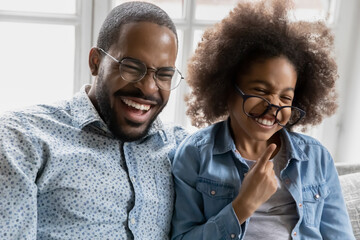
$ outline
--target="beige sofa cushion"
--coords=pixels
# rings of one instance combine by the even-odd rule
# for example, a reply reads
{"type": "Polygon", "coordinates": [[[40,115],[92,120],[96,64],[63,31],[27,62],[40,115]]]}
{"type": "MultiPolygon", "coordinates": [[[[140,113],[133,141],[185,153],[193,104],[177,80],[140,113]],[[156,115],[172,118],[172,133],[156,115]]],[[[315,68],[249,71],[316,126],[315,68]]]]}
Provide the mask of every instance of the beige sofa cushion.
{"type": "Polygon", "coordinates": [[[360,172],[356,172],[358,173],[354,173],[342,175],[339,176],[340,181],[344,197],[347,207],[354,233],[356,239],[360,239],[360,172]]]}

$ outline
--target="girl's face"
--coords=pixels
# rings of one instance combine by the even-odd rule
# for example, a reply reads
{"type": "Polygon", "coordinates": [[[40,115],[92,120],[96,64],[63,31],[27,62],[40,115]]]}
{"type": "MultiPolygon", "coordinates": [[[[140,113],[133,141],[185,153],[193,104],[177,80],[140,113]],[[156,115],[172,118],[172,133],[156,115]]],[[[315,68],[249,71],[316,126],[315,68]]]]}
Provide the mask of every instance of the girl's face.
{"type": "MultiPolygon", "coordinates": [[[[244,74],[238,74],[236,82],[240,90],[247,95],[255,95],[260,96],[266,99],[272,104],[279,106],[291,106],[294,98],[294,94],[297,77],[295,69],[291,62],[285,57],[281,56],[262,60],[255,61],[244,74]]],[[[268,141],[276,132],[282,128],[275,120],[275,116],[277,108],[273,107],[264,115],[257,118],[249,117],[244,113],[243,104],[243,99],[235,90],[228,103],[232,131],[236,139],[240,139],[254,141],[268,141]]],[[[265,101],[254,101],[248,98],[245,105],[245,110],[249,115],[260,114],[262,110],[265,110],[268,105],[265,101]]],[[[282,111],[277,114],[277,119],[283,123],[285,123],[290,119],[291,111],[282,111]]]]}

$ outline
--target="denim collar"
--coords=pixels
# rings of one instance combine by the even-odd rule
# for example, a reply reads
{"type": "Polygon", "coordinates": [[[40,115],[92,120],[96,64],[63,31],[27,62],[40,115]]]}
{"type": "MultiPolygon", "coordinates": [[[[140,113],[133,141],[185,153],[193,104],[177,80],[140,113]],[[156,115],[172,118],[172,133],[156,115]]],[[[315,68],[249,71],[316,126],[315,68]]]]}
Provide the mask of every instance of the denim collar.
{"type": "MultiPolygon", "coordinates": [[[[236,151],[235,144],[231,135],[230,128],[230,119],[219,123],[218,131],[216,133],[213,152],[215,154],[221,154],[225,153],[229,151],[236,151]]],[[[307,161],[309,160],[305,153],[300,149],[299,144],[301,144],[298,139],[293,136],[294,133],[288,132],[285,128],[279,130],[283,137],[286,148],[287,154],[287,159],[295,159],[299,161],[307,161]]]]}

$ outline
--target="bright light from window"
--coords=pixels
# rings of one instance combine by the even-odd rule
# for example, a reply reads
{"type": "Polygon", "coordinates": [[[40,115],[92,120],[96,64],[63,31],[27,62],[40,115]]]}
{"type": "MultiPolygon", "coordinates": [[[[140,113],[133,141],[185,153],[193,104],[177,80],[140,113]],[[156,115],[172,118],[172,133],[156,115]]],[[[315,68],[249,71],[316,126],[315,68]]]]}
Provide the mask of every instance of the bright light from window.
{"type": "Polygon", "coordinates": [[[0,0],[0,10],[11,11],[33,12],[46,13],[55,13],[74,14],[76,11],[76,0],[0,0]]]}
{"type": "Polygon", "coordinates": [[[333,19],[334,11],[333,7],[332,9],[331,7],[331,3],[334,3],[335,0],[295,0],[295,11],[293,12],[293,16],[294,20],[314,21],[323,20],[327,20],[330,22],[331,19],[333,19]]]}
{"type": "MultiPolygon", "coordinates": [[[[174,19],[178,19],[183,18],[183,14],[184,0],[134,0],[136,1],[140,1],[149,2],[154,4],[158,6],[164,10],[170,17],[174,19]]],[[[133,0],[113,0],[113,7],[125,2],[135,1],[133,0]]]]}
{"type": "Polygon", "coordinates": [[[33,24],[0,22],[0,30],[1,34],[0,43],[2,50],[0,61],[1,71],[0,106],[0,111],[8,110],[28,105],[51,102],[65,98],[70,98],[73,94],[74,70],[75,36],[75,26],[62,25],[33,24]]]}
{"type": "Polygon", "coordinates": [[[196,2],[195,17],[196,20],[218,21],[222,19],[226,16],[227,16],[230,10],[234,8],[238,0],[197,0],[196,2]]]}
{"type": "MultiPolygon", "coordinates": [[[[329,19],[332,19],[334,9],[331,8],[331,4],[334,4],[335,0],[295,0],[295,10],[291,17],[297,20],[316,21],[321,19],[325,20],[328,14],[329,19]]],[[[227,16],[230,11],[234,8],[239,0],[196,0],[196,7],[195,16],[196,20],[218,21],[222,19],[227,16]]]]}

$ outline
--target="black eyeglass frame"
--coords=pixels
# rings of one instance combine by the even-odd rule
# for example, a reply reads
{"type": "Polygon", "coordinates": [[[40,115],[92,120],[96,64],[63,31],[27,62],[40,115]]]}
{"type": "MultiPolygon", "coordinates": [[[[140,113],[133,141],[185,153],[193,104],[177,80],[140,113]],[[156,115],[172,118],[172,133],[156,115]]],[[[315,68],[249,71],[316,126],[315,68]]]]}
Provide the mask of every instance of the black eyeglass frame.
{"type": "MultiPolygon", "coordinates": [[[[181,72],[176,68],[170,67],[162,67],[157,69],[148,67],[146,64],[141,61],[140,60],[129,57],[125,57],[120,60],[117,59],[111,55],[101,48],[96,48],[98,49],[109,57],[113,60],[117,62],[119,65],[119,69],[121,77],[122,75],[120,69],[120,67],[123,63],[124,60],[130,60],[138,64],[139,64],[143,65],[146,70],[139,79],[138,79],[134,81],[130,81],[122,77],[122,79],[128,82],[135,83],[140,81],[145,77],[149,70],[153,71],[154,73],[153,78],[157,86],[161,89],[168,91],[170,91],[174,89],[179,86],[180,82],[184,79],[181,72]],[[177,72],[180,76],[179,82],[173,87],[169,89],[162,87],[158,82],[158,81],[162,81],[158,79],[157,74],[160,70],[166,70],[170,71],[177,72]]],[[[172,78],[170,81],[174,80],[172,78]]]]}
{"type": "Polygon", "coordinates": [[[266,99],[260,96],[256,95],[248,95],[243,92],[242,91],[237,85],[238,84],[234,84],[235,88],[236,89],[238,94],[243,98],[243,111],[248,117],[255,118],[260,118],[263,116],[273,107],[277,109],[275,115],[275,120],[280,126],[288,128],[289,127],[293,126],[299,122],[306,114],[307,113],[303,110],[297,107],[293,106],[279,106],[271,103],[266,99]],[[255,116],[248,114],[245,110],[245,103],[247,99],[252,98],[250,97],[255,97],[263,99],[268,105],[262,114],[255,116]],[[278,112],[285,108],[289,108],[298,110],[300,113],[300,117],[298,120],[291,124],[284,124],[286,125],[281,124],[277,118],[278,112]]]}

